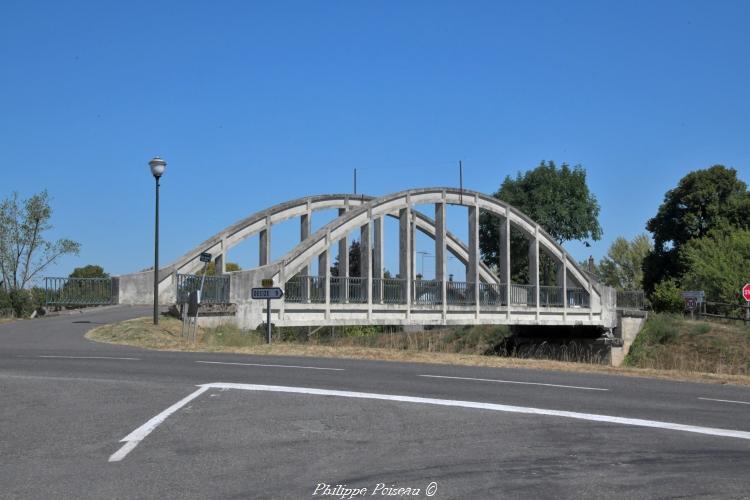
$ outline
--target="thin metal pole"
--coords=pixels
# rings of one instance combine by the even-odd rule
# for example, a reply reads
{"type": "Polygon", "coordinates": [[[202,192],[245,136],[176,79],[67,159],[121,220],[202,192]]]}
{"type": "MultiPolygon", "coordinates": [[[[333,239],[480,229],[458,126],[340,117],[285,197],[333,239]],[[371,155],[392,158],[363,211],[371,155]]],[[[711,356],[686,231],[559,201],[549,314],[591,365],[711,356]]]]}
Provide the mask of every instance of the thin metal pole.
{"type": "Polygon", "coordinates": [[[272,339],[271,315],[271,299],[267,299],[267,343],[271,345],[272,339]]]}
{"type": "Polygon", "coordinates": [[[159,189],[160,185],[159,181],[159,177],[155,177],[156,184],[155,199],[155,245],[154,268],[154,292],[153,315],[153,321],[154,325],[158,325],[159,321],[158,308],[158,303],[159,299],[158,294],[158,288],[159,284],[158,281],[159,259],[159,189]]]}

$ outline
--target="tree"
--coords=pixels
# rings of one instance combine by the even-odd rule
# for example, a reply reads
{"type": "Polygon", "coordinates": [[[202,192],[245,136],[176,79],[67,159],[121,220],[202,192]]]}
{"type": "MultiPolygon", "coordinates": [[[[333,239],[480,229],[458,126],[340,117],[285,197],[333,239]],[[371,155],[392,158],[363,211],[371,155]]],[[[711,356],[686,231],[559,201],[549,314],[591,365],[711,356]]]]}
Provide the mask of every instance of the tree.
{"type": "MultiPolygon", "coordinates": [[[[598,222],[599,206],[595,196],[590,192],[586,183],[586,171],[579,165],[572,168],[564,162],[559,169],[552,160],[547,162],[542,161],[538,167],[523,174],[518,173],[515,179],[507,176],[494,196],[499,199],[519,209],[535,221],[554,239],[559,243],[572,240],[579,240],[588,245],[588,240],[599,240],[603,232],[598,222]]],[[[499,261],[499,221],[489,213],[480,213],[480,248],[483,260],[489,265],[499,261]]],[[[511,239],[511,273],[513,281],[522,282],[528,280],[528,261],[527,240],[521,235],[512,230],[511,239]]],[[[542,281],[548,283],[554,279],[554,261],[543,253],[540,257],[540,273],[542,281]]]]}
{"type": "Polygon", "coordinates": [[[97,265],[85,265],[87,266],[75,268],[69,276],[71,278],[108,278],[109,274],[105,272],[101,266],[97,265]]]}
{"type": "Polygon", "coordinates": [[[4,199],[0,205],[0,270],[5,291],[24,289],[44,269],[62,256],[68,254],[79,254],[80,244],[68,239],[62,239],[52,242],[45,239],[44,233],[53,228],[50,222],[52,211],[49,202],[49,196],[46,190],[21,201],[15,192],[8,198],[4,199]]]}
{"type": "MultiPolygon", "coordinates": [[[[351,244],[349,248],[349,277],[360,277],[360,242],[355,240],[351,244]]],[[[332,276],[339,276],[339,257],[338,254],[330,271],[332,276]]]]}
{"type": "MultiPolygon", "coordinates": [[[[239,271],[242,269],[238,263],[230,262],[225,263],[225,272],[232,272],[239,271]]],[[[217,274],[215,261],[213,261],[208,263],[206,267],[206,276],[213,276],[217,274]]]]}
{"type": "Polygon", "coordinates": [[[646,234],[640,234],[628,242],[624,237],[618,237],[611,245],[606,256],[599,262],[598,273],[603,284],[623,290],[640,289],[643,284],[643,261],[652,249],[652,244],[646,234]]]}
{"type": "Polygon", "coordinates": [[[714,231],[705,237],[691,240],[682,246],[680,254],[681,267],[685,269],[682,279],[683,289],[704,290],[709,300],[727,303],[735,303],[742,306],[745,302],[740,293],[742,286],[750,280],[750,230],[735,230],[733,231],[714,231]]]}
{"type": "Polygon", "coordinates": [[[669,277],[679,280],[684,271],[679,256],[681,248],[690,240],[707,236],[713,230],[725,231],[733,228],[748,229],[750,222],[750,194],[745,183],[738,179],[736,170],[719,165],[715,165],[710,168],[691,172],[680,180],[677,187],[667,192],[656,216],[649,220],[646,227],[653,235],[655,246],[644,262],[644,286],[650,292],[657,283],[669,277]]]}

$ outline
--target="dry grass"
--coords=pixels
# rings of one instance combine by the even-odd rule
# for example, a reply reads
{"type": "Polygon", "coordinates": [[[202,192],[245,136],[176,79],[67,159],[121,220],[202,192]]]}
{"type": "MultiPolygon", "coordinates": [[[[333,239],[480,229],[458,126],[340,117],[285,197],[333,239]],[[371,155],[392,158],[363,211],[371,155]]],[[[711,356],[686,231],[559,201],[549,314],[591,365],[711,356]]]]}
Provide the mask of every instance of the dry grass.
{"type": "Polygon", "coordinates": [[[100,326],[88,332],[85,337],[95,341],[168,351],[211,352],[220,352],[280,356],[300,356],[376,360],[489,367],[506,367],[541,370],[620,375],[715,383],[729,383],[750,385],[750,377],[723,373],[704,373],[691,370],[664,370],[652,368],[622,367],[616,368],[597,364],[577,363],[469,354],[421,351],[404,348],[368,347],[356,345],[324,345],[311,343],[279,342],[269,345],[263,343],[262,336],[256,332],[242,332],[232,328],[199,329],[198,342],[194,345],[180,338],[181,321],[171,318],[163,318],[158,326],[154,326],[147,317],[109,325],[100,326]]]}
{"type": "Polygon", "coordinates": [[[750,376],[750,329],[740,324],[735,325],[711,322],[686,320],[679,316],[653,315],[636,340],[626,361],[629,366],[643,368],[713,373],[723,375],[750,376]]]}

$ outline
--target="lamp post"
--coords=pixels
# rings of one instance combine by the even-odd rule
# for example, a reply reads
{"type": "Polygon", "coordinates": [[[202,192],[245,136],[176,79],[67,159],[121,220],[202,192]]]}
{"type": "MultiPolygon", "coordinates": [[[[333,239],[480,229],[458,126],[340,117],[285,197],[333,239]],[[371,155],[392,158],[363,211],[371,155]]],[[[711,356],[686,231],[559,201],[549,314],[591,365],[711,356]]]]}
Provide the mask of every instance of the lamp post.
{"type": "Polygon", "coordinates": [[[149,161],[150,170],[155,180],[155,234],[154,247],[155,251],[154,258],[154,291],[153,314],[153,321],[154,325],[158,325],[159,319],[158,313],[159,297],[158,291],[159,283],[158,278],[159,266],[158,262],[159,252],[159,190],[160,185],[159,181],[165,170],[166,166],[166,161],[157,156],[149,161]]]}

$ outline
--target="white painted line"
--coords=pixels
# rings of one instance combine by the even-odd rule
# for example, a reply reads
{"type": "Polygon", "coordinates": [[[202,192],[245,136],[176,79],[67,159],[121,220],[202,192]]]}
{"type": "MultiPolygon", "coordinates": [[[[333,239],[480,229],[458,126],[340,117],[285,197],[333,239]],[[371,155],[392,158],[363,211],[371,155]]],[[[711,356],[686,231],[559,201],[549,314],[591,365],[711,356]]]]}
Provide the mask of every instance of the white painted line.
{"type": "Polygon", "coordinates": [[[564,385],[543,383],[516,381],[492,379],[461,377],[434,375],[418,375],[421,377],[462,380],[477,381],[511,384],[530,385],[563,388],[599,391],[609,391],[609,389],[603,388],[564,385]]]}
{"type": "Polygon", "coordinates": [[[583,420],[671,430],[708,435],[737,438],[750,440],[750,432],[735,430],[687,425],[667,422],[603,415],[525,407],[498,404],[394,395],[390,395],[308,388],[229,383],[213,383],[200,386],[207,388],[227,389],[319,395],[362,399],[385,400],[392,401],[489,410],[514,413],[553,416],[583,420]]]}
{"type": "Polygon", "coordinates": [[[507,405],[488,403],[369,393],[297,387],[231,383],[211,383],[200,385],[197,390],[160,413],[133,431],[120,441],[125,443],[119,450],[110,456],[109,462],[116,462],[121,460],[131,451],[149,434],[168,417],[191,401],[210,389],[233,389],[251,391],[300,394],[391,401],[452,407],[470,408],[512,413],[552,416],[582,420],[670,430],[707,435],[750,440],[750,432],[745,431],[697,426],[667,422],[594,414],[507,405]]]}
{"type": "Polygon", "coordinates": [[[73,356],[51,355],[40,355],[33,357],[40,358],[50,358],[73,359],[97,359],[120,360],[126,360],[139,361],[139,358],[123,357],[94,356],[73,356]]]}
{"type": "Polygon", "coordinates": [[[331,368],[321,367],[303,366],[274,364],[241,363],[239,362],[227,362],[205,361],[194,361],[197,363],[209,364],[230,365],[265,367],[290,368],[297,369],[323,370],[332,371],[343,371],[346,369],[340,368],[331,368]]]}
{"type": "Polygon", "coordinates": [[[119,450],[110,456],[109,462],[116,462],[121,460],[145,438],[149,434],[168,417],[191,401],[199,396],[211,387],[206,386],[200,386],[200,388],[155,416],[133,431],[119,442],[126,442],[119,450]]]}
{"type": "Polygon", "coordinates": [[[730,403],[743,404],[750,405],[750,402],[740,401],[730,400],[716,399],[699,397],[697,398],[700,400],[712,401],[730,403]]]}

